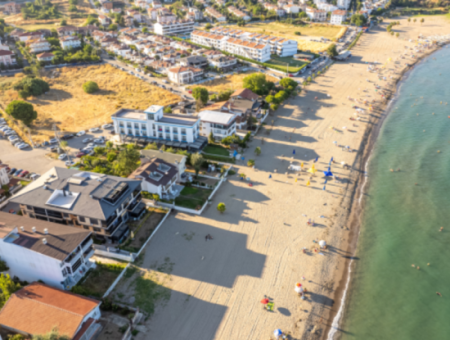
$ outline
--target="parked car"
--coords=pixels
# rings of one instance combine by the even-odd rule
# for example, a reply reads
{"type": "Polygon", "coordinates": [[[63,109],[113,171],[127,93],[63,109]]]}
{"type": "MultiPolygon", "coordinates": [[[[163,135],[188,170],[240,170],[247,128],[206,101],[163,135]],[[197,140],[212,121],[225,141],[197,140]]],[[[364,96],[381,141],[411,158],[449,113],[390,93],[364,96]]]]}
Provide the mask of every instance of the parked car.
{"type": "Polygon", "coordinates": [[[26,143],[21,144],[18,148],[21,149],[19,150],[25,149],[30,147],[30,145],[26,143]]]}
{"type": "Polygon", "coordinates": [[[77,133],[76,136],[79,136],[77,137],[85,135],[87,133],[85,131],[81,131],[77,133]]]}
{"type": "Polygon", "coordinates": [[[93,142],[97,144],[103,144],[105,142],[104,139],[100,138],[96,139],[95,138],[93,142]]]}
{"type": "Polygon", "coordinates": [[[7,135],[5,136],[9,136],[14,135],[17,133],[13,130],[9,130],[3,134],[7,135]]]}
{"type": "Polygon", "coordinates": [[[33,180],[35,180],[40,177],[40,175],[35,173],[33,174],[29,177],[33,180]]]}
{"type": "Polygon", "coordinates": [[[64,160],[67,156],[64,152],[62,155],[61,153],[58,157],[59,160],[64,160]]]}
{"type": "Polygon", "coordinates": [[[102,129],[109,129],[113,127],[113,125],[111,124],[104,124],[103,126],[102,124],[102,129]]]}
{"type": "Polygon", "coordinates": [[[49,143],[52,144],[58,144],[59,143],[58,140],[59,139],[53,138],[51,139],[50,139],[49,143]]]}
{"type": "Polygon", "coordinates": [[[52,152],[58,152],[59,147],[53,147],[49,150],[52,152]]]}
{"type": "Polygon", "coordinates": [[[91,149],[95,147],[95,144],[94,143],[90,143],[87,145],[88,146],[86,147],[91,149]]]}
{"type": "Polygon", "coordinates": [[[82,151],[79,152],[75,155],[77,158],[79,158],[83,157],[86,153],[82,151]]]}
{"type": "Polygon", "coordinates": [[[74,137],[74,134],[67,134],[62,137],[61,138],[62,140],[66,140],[70,139],[74,137]]]}
{"type": "Polygon", "coordinates": [[[92,128],[90,129],[89,130],[89,131],[94,133],[100,131],[100,129],[98,128],[92,128]]]}
{"type": "Polygon", "coordinates": [[[16,135],[12,135],[7,137],[9,141],[11,141],[19,137],[16,135]]]}
{"type": "Polygon", "coordinates": [[[45,141],[41,144],[44,146],[49,146],[49,142],[47,141],[45,141]]]}
{"type": "Polygon", "coordinates": [[[9,175],[13,175],[17,169],[16,168],[12,168],[8,173],[9,175]]]}
{"type": "Polygon", "coordinates": [[[70,161],[66,161],[65,164],[67,166],[73,166],[75,163],[76,162],[70,161]]]}
{"type": "Polygon", "coordinates": [[[18,177],[22,177],[21,178],[25,177],[25,175],[26,175],[30,172],[26,170],[25,170],[21,172],[18,177]]]}
{"type": "Polygon", "coordinates": [[[16,140],[11,142],[11,143],[13,146],[17,146],[17,145],[22,143],[24,142],[20,139],[18,139],[16,140]]]}
{"type": "Polygon", "coordinates": [[[91,138],[86,138],[81,141],[84,143],[88,143],[92,142],[93,139],[91,138]]]}
{"type": "Polygon", "coordinates": [[[20,146],[25,145],[23,144],[27,144],[22,141],[21,141],[14,145],[15,147],[20,149],[20,146]]]}
{"type": "Polygon", "coordinates": [[[22,169],[17,169],[19,170],[15,170],[17,171],[13,173],[13,176],[17,176],[24,170],[22,169]]]}

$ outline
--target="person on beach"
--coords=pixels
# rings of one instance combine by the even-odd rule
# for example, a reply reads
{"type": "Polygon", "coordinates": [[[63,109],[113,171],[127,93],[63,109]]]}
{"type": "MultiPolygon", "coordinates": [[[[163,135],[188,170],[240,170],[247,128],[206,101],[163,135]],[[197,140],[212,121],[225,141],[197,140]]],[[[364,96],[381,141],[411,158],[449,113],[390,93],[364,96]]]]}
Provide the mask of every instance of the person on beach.
{"type": "Polygon", "coordinates": [[[442,294],[440,292],[436,292],[437,295],[441,297],[442,297],[442,294]]]}

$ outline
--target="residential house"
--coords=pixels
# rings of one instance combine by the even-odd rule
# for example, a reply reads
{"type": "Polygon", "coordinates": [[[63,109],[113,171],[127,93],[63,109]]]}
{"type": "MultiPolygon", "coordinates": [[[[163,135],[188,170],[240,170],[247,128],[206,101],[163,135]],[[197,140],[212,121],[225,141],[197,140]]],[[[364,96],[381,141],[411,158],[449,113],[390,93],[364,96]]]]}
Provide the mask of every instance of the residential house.
{"type": "Polygon", "coordinates": [[[209,7],[205,9],[204,13],[209,16],[213,18],[219,22],[224,22],[227,20],[226,16],[219,12],[213,8],[211,7],[209,7]]]}
{"type": "Polygon", "coordinates": [[[142,20],[141,13],[139,11],[131,9],[127,9],[126,11],[127,15],[132,16],[134,20],[136,20],[138,22],[142,22],[142,20]]]}
{"type": "Polygon", "coordinates": [[[21,12],[21,4],[13,2],[10,2],[3,5],[4,9],[4,11],[10,14],[17,14],[21,12]]]}
{"type": "Polygon", "coordinates": [[[215,0],[216,3],[220,6],[225,6],[226,1],[224,0],[215,0]]]}
{"type": "Polygon", "coordinates": [[[0,212],[0,257],[9,267],[9,274],[25,281],[36,281],[41,280],[52,286],[64,289],[68,286],[73,287],[93,265],[89,260],[93,253],[91,232],[83,229],[73,228],[59,224],[46,221],[33,219],[18,215],[0,212]]]}
{"type": "Polygon", "coordinates": [[[152,7],[147,9],[147,13],[150,19],[151,20],[156,21],[157,19],[158,14],[159,10],[158,8],[152,8],[152,7]]]}
{"type": "Polygon", "coordinates": [[[99,23],[103,26],[107,26],[111,24],[112,23],[111,19],[106,16],[101,14],[101,15],[98,16],[99,23]]]}
{"type": "Polygon", "coordinates": [[[269,3],[265,3],[264,6],[268,11],[274,11],[277,16],[284,16],[286,13],[284,9],[278,5],[269,3]]]}
{"type": "Polygon", "coordinates": [[[331,16],[330,21],[331,24],[340,25],[346,20],[347,12],[344,10],[336,10],[334,11],[333,11],[331,16]]]}
{"type": "Polygon", "coordinates": [[[157,0],[154,0],[152,3],[152,7],[155,8],[161,8],[162,6],[161,2],[157,0]]]}
{"type": "Polygon", "coordinates": [[[141,164],[128,178],[141,181],[142,190],[154,194],[158,194],[162,199],[168,196],[172,197],[177,196],[181,190],[177,190],[176,185],[175,185],[178,179],[178,171],[177,167],[159,158],[153,158],[149,160],[145,159],[141,160],[141,164]]]}
{"type": "Polygon", "coordinates": [[[113,9],[109,11],[112,13],[117,14],[122,14],[122,10],[119,6],[118,8],[111,8],[113,9]]]}
{"type": "Polygon", "coordinates": [[[48,51],[52,48],[50,44],[46,39],[42,38],[37,38],[39,39],[30,39],[26,41],[26,46],[29,47],[31,53],[36,53],[48,51]]]}
{"type": "Polygon", "coordinates": [[[18,37],[21,42],[25,42],[32,39],[43,39],[45,35],[43,32],[39,31],[35,31],[33,32],[25,32],[18,35],[18,37]]]}
{"type": "Polygon", "coordinates": [[[12,197],[10,201],[19,205],[23,215],[33,219],[59,223],[87,230],[93,231],[97,238],[104,239],[114,242],[118,242],[128,235],[129,231],[126,221],[131,217],[139,217],[145,209],[140,205],[141,195],[140,183],[119,177],[70,169],[54,167],[39,178],[28,185],[12,197]]]}
{"type": "Polygon", "coordinates": [[[323,10],[327,12],[332,12],[338,9],[338,7],[328,3],[319,3],[317,6],[317,7],[319,10],[323,10]]]}
{"type": "Polygon", "coordinates": [[[249,89],[243,88],[242,89],[238,89],[229,97],[231,98],[247,100],[253,102],[257,102],[259,98],[259,95],[258,95],[249,89]]]}
{"type": "Polygon", "coordinates": [[[181,67],[176,67],[168,69],[168,77],[170,81],[179,85],[189,84],[202,79],[203,75],[203,70],[199,68],[191,67],[187,66],[179,66],[181,67]]]}
{"type": "Polygon", "coordinates": [[[16,60],[13,52],[8,50],[5,50],[1,49],[0,52],[0,65],[2,64],[6,66],[16,64],[16,60]]]}
{"type": "Polygon", "coordinates": [[[185,18],[190,19],[196,21],[202,20],[203,18],[203,12],[198,9],[194,7],[190,7],[186,15],[187,17],[185,18]]]}
{"type": "Polygon", "coordinates": [[[135,0],[135,5],[140,8],[147,10],[150,7],[148,2],[145,0],[137,0],[136,2],[135,0]]]}
{"type": "Polygon", "coordinates": [[[157,22],[162,24],[163,23],[167,23],[172,22],[177,20],[177,16],[170,12],[162,11],[158,11],[160,12],[157,16],[157,22]]]}
{"type": "Polygon", "coordinates": [[[298,5],[294,4],[285,4],[283,7],[287,14],[298,14],[300,10],[298,5]]]}
{"type": "Polygon", "coordinates": [[[176,167],[177,169],[177,182],[181,182],[184,175],[183,175],[186,169],[186,162],[187,158],[185,155],[175,154],[167,152],[160,150],[144,150],[146,149],[140,151],[141,155],[145,157],[146,160],[151,160],[149,159],[157,158],[176,167]]]}
{"type": "Polygon", "coordinates": [[[351,0],[337,0],[337,7],[340,9],[347,10],[349,7],[351,3],[351,0]]]}
{"type": "Polygon", "coordinates": [[[210,66],[215,67],[223,71],[227,71],[233,68],[237,65],[237,58],[236,58],[232,56],[218,56],[220,57],[209,59],[208,61],[210,65],[210,66]]]}
{"type": "Polygon", "coordinates": [[[198,51],[197,55],[198,54],[202,55],[208,59],[212,59],[224,56],[224,55],[221,51],[215,50],[206,50],[206,49],[204,50],[198,51]]]}
{"type": "MultiPolygon", "coordinates": [[[[118,40],[114,37],[106,37],[100,40],[100,46],[104,48],[107,48],[111,46],[118,47],[116,51],[113,51],[116,53],[120,55],[123,55],[120,53],[122,50],[121,48],[122,46],[118,40]]],[[[129,51],[130,49],[129,47],[125,45],[124,47],[125,51],[129,51]]]]}
{"type": "Polygon", "coordinates": [[[25,32],[26,31],[20,28],[15,28],[15,29],[11,31],[8,35],[10,37],[14,39],[15,40],[19,40],[19,35],[25,32]]]}
{"type": "Polygon", "coordinates": [[[227,7],[228,12],[237,17],[244,20],[245,21],[249,21],[251,20],[251,16],[248,14],[240,10],[233,6],[228,6],[230,7],[227,7]]]}
{"type": "Polygon", "coordinates": [[[54,58],[55,57],[53,53],[49,52],[45,52],[36,55],[38,61],[49,62],[51,62],[54,58]]]}
{"type": "Polygon", "coordinates": [[[67,26],[63,26],[59,27],[56,29],[59,36],[71,36],[77,33],[78,33],[78,28],[74,26],[68,25],[67,26]]]}
{"type": "Polygon", "coordinates": [[[159,60],[153,62],[149,65],[155,70],[155,72],[163,74],[168,74],[168,70],[175,65],[173,64],[175,63],[159,60]]]}
{"type": "Polygon", "coordinates": [[[321,22],[326,21],[327,17],[327,12],[323,10],[316,9],[309,7],[307,7],[305,12],[310,19],[312,21],[321,22]]]}
{"type": "Polygon", "coordinates": [[[236,132],[236,121],[237,115],[232,113],[228,113],[217,111],[204,110],[199,113],[199,115],[201,122],[200,134],[207,137],[209,136],[212,131],[214,138],[218,139],[222,139],[226,137],[234,135],[236,132]]]}
{"type": "Polygon", "coordinates": [[[81,41],[79,37],[77,36],[64,36],[60,38],[60,43],[62,48],[64,49],[77,48],[81,47],[81,41]]]}
{"type": "Polygon", "coordinates": [[[190,57],[181,58],[179,62],[180,66],[188,66],[196,68],[201,68],[199,69],[205,68],[208,66],[208,62],[206,58],[202,56],[188,56],[190,57]]]}
{"type": "Polygon", "coordinates": [[[154,33],[161,35],[179,35],[179,34],[183,35],[191,33],[194,29],[195,21],[189,20],[184,20],[178,19],[173,21],[169,22],[160,23],[158,22],[154,24],[154,33]]]}
{"type": "Polygon", "coordinates": [[[192,116],[172,114],[163,114],[163,106],[153,105],[144,111],[132,109],[120,109],[115,113],[111,117],[114,123],[114,132],[119,135],[122,140],[130,140],[161,143],[170,146],[188,148],[192,150],[200,150],[206,140],[199,136],[199,118],[192,116]]]}
{"type": "Polygon", "coordinates": [[[113,2],[109,1],[104,1],[102,4],[101,11],[105,13],[109,13],[113,8],[113,2]]]}
{"type": "Polygon", "coordinates": [[[96,334],[102,327],[97,323],[101,316],[100,306],[101,302],[96,300],[51,287],[39,282],[34,282],[13,293],[0,311],[0,327],[11,332],[20,334],[29,339],[35,336],[49,333],[56,328],[61,335],[66,335],[69,339],[80,340],[86,340],[94,338],[96,334]]]}
{"type": "Polygon", "coordinates": [[[223,43],[228,38],[222,35],[217,34],[204,31],[193,31],[191,34],[191,39],[194,43],[205,46],[212,47],[216,49],[222,50],[226,49],[223,43]]]}

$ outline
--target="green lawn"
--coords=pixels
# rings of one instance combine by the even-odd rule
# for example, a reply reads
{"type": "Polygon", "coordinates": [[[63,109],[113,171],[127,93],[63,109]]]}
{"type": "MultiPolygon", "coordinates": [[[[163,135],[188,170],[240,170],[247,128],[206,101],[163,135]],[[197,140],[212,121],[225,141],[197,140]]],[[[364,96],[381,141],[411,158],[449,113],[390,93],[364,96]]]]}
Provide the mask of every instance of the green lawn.
{"type": "Polygon", "coordinates": [[[179,206],[191,209],[195,209],[204,205],[204,204],[210,195],[213,190],[194,187],[185,187],[181,192],[179,196],[175,199],[175,204],[179,206]]]}
{"type": "Polygon", "coordinates": [[[291,57],[280,57],[276,55],[271,55],[271,59],[263,64],[266,66],[283,72],[284,72],[288,69],[289,74],[290,73],[296,73],[308,64],[307,62],[296,60],[291,57]],[[286,66],[289,64],[289,67],[286,66]]]}
{"type": "Polygon", "coordinates": [[[206,153],[211,154],[224,156],[229,157],[229,150],[219,145],[207,145],[204,149],[203,151],[206,153]]]}

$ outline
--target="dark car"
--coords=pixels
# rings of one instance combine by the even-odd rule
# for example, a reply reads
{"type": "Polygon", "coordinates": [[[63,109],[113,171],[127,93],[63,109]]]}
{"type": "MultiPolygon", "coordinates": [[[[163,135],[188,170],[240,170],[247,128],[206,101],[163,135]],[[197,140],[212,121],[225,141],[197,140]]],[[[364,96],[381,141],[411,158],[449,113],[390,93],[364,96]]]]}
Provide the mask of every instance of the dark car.
{"type": "Polygon", "coordinates": [[[16,168],[12,168],[9,172],[9,173],[7,174],[12,175],[16,172],[17,169],[16,168]]]}
{"type": "Polygon", "coordinates": [[[42,144],[43,146],[47,146],[50,145],[48,141],[44,141],[42,144]]]}
{"type": "Polygon", "coordinates": [[[61,137],[62,140],[66,140],[70,139],[74,137],[74,134],[67,134],[61,137]]]}
{"type": "Polygon", "coordinates": [[[19,169],[12,175],[14,176],[18,176],[23,170],[24,169],[19,169]]]}
{"type": "Polygon", "coordinates": [[[49,150],[52,152],[58,152],[59,147],[53,147],[49,150]]]}

